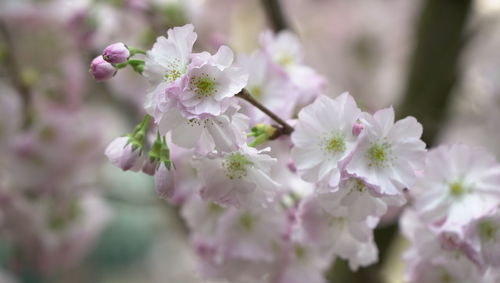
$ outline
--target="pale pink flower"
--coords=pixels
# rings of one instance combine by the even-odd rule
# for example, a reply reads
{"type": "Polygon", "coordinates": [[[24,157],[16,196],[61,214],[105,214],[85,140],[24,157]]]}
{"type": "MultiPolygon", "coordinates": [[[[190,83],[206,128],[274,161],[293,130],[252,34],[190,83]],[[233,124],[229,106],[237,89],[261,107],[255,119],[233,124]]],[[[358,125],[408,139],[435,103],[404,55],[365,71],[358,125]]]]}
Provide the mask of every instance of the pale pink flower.
{"type": "Polygon", "coordinates": [[[318,197],[313,197],[306,200],[301,206],[299,216],[300,222],[304,229],[304,234],[306,239],[314,243],[319,249],[325,253],[331,253],[349,261],[349,265],[352,270],[356,270],[361,266],[367,266],[377,261],[378,252],[373,237],[373,229],[376,225],[378,221],[375,217],[360,221],[351,218],[346,208],[341,206],[334,211],[326,211],[322,207],[318,197]]]}
{"type": "MultiPolygon", "coordinates": [[[[285,78],[269,66],[269,62],[262,52],[257,51],[250,56],[242,55],[238,56],[238,66],[249,74],[248,82],[246,88],[251,95],[281,118],[287,119],[291,117],[296,106],[297,94],[289,80],[285,78]]],[[[254,123],[268,123],[273,121],[261,111],[249,104],[245,109],[252,119],[254,123]]]]}
{"type": "Polygon", "coordinates": [[[279,268],[277,274],[273,276],[270,282],[277,283],[301,283],[305,282],[312,283],[325,283],[326,279],[323,275],[332,262],[332,257],[325,258],[312,243],[307,243],[295,241],[288,244],[282,259],[278,264],[279,268]]]}
{"type": "Polygon", "coordinates": [[[231,104],[231,98],[243,89],[246,85],[248,76],[242,69],[231,66],[233,62],[233,52],[228,46],[221,46],[215,55],[211,55],[207,52],[197,54],[193,54],[191,63],[188,68],[186,76],[182,78],[181,91],[177,98],[184,111],[194,116],[187,118],[200,118],[208,116],[217,116],[225,112],[231,104]]]}
{"type": "Polygon", "coordinates": [[[180,81],[187,71],[193,45],[197,38],[193,25],[189,24],[180,27],[171,28],[167,32],[167,39],[163,36],[158,37],[156,42],[151,50],[147,51],[143,74],[148,80],[152,86],[147,96],[145,107],[148,113],[155,118],[156,123],[159,123],[164,113],[173,107],[177,107],[176,97],[171,97],[169,89],[179,87],[180,81]]]}
{"type": "Polygon", "coordinates": [[[422,127],[413,116],[394,122],[394,109],[390,107],[376,112],[373,116],[364,112],[361,120],[364,126],[364,128],[359,138],[358,146],[346,168],[347,173],[362,179],[378,193],[383,195],[398,196],[403,199],[402,190],[406,187],[412,185],[416,177],[415,170],[420,169],[425,151],[425,143],[420,139],[422,132],[422,127]]]}
{"type": "Polygon", "coordinates": [[[191,54],[193,45],[197,38],[193,25],[188,24],[181,27],[175,27],[167,31],[167,39],[163,36],[158,37],[152,49],[147,52],[143,74],[150,81],[153,86],[166,82],[165,87],[170,83],[174,82],[186,73],[189,62],[189,58],[191,54]]]}
{"type": "Polygon", "coordinates": [[[184,148],[194,148],[198,153],[205,154],[210,152],[215,149],[223,152],[229,152],[235,150],[242,144],[246,142],[246,133],[248,130],[248,117],[242,114],[237,112],[238,107],[231,107],[224,113],[216,117],[196,118],[186,119],[178,109],[173,108],[165,114],[159,124],[159,132],[164,135],[171,131],[172,142],[177,145],[184,148]]]}
{"type": "Polygon", "coordinates": [[[347,159],[349,158],[356,146],[357,139],[352,132],[352,128],[361,113],[354,100],[348,93],[345,93],[334,99],[324,96],[318,97],[315,102],[301,110],[297,124],[291,137],[294,147],[292,150],[292,157],[295,162],[296,167],[300,176],[307,181],[314,182],[325,180],[332,186],[336,186],[340,180],[341,172],[347,159]]]}
{"type": "Polygon", "coordinates": [[[444,282],[482,282],[482,272],[478,265],[467,257],[459,247],[452,248],[443,246],[440,240],[434,232],[422,221],[417,213],[411,209],[407,209],[401,218],[401,229],[404,235],[410,242],[410,247],[405,253],[403,257],[406,263],[405,278],[405,282],[425,283],[444,282]]]}
{"type": "Polygon", "coordinates": [[[286,232],[287,224],[287,214],[278,207],[270,206],[266,208],[257,207],[252,209],[239,209],[231,208],[220,218],[217,241],[218,252],[222,258],[228,258],[233,259],[237,258],[241,259],[259,261],[265,261],[271,263],[275,260],[275,245],[281,241],[286,232]]]}
{"type": "Polygon", "coordinates": [[[479,218],[474,220],[467,226],[466,230],[465,239],[474,251],[481,256],[482,263],[496,268],[500,267],[500,212],[497,207],[495,210],[479,218]]]}
{"type": "Polygon", "coordinates": [[[425,169],[418,181],[410,191],[415,201],[415,206],[417,211],[426,224],[440,226],[440,230],[454,230],[458,227],[463,227],[472,220],[484,216],[500,204],[500,166],[489,153],[464,145],[453,145],[451,146],[442,146],[432,150],[427,155],[425,169]]]}
{"type": "Polygon", "coordinates": [[[210,201],[203,201],[198,195],[194,195],[187,200],[181,209],[181,214],[187,225],[190,231],[192,241],[213,247],[217,239],[219,224],[221,216],[225,213],[226,209],[210,201]]]}
{"type": "Polygon", "coordinates": [[[259,150],[243,145],[239,150],[221,154],[211,157],[202,157],[195,160],[194,164],[202,183],[201,195],[203,199],[215,202],[224,206],[247,207],[260,207],[265,206],[272,201],[274,196],[278,191],[279,185],[269,177],[271,166],[277,161],[264,153],[269,149],[259,150]]]}
{"type": "Polygon", "coordinates": [[[311,68],[303,64],[303,55],[301,45],[296,35],[289,31],[283,31],[275,35],[268,31],[262,34],[260,38],[260,43],[264,53],[275,69],[288,79],[294,86],[297,97],[301,104],[309,103],[317,96],[323,93],[326,85],[326,79],[318,74],[311,68]]]}
{"type": "Polygon", "coordinates": [[[351,177],[347,177],[342,179],[339,185],[334,188],[324,185],[320,185],[317,190],[317,194],[318,200],[322,207],[327,211],[334,211],[340,207],[345,207],[350,219],[361,221],[368,219],[369,216],[380,218],[386,213],[389,205],[403,205],[387,196],[381,196],[373,192],[361,179],[351,177]]]}

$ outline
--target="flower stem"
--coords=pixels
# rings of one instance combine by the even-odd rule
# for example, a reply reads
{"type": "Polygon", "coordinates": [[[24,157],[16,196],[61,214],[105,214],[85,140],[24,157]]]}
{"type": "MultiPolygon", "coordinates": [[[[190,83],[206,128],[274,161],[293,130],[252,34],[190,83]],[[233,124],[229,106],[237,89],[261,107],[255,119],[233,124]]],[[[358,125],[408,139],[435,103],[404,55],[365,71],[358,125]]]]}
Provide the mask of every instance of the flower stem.
{"type": "Polygon", "coordinates": [[[294,130],[292,126],[291,126],[285,121],[255,99],[246,89],[243,89],[238,93],[235,95],[240,98],[245,100],[254,106],[267,115],[279,124],[280,124],[281,127],[277,129],[276,133],[271,139],[277,138],[278,136],[283,135],[290,135],[294,130]]]}

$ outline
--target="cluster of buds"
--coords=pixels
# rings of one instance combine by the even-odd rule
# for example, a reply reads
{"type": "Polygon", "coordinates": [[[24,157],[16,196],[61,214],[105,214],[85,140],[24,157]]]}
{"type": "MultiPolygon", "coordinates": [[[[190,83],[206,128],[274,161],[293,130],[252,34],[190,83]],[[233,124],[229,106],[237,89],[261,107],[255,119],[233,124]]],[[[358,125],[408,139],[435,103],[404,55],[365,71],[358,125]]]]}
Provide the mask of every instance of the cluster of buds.
{"type": "Polygon", "coordinates": [[[144,65],[144,61],[139,59],[129,59],[137,54],[144,54],[144,51],[130,47],[121,42],[117,42],[108,46],[103,50],[102,54],[94,58],[91,63],[89,71],[93,76],[96,81],[103,81],[108,80],[115,76],[117,72],[117,70],[125,67],[129,64],[136,72],[142,73],[144,65]]]}

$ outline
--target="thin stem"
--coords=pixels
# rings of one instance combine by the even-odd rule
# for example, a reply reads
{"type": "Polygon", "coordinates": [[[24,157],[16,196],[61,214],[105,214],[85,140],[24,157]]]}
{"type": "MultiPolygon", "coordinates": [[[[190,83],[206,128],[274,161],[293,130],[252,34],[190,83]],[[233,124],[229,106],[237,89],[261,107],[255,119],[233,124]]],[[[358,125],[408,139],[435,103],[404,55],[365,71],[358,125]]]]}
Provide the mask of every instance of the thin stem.
{"type": "Polygon", "coordinates": [[[275,32],[278,32],[282,30],[289,29],[290,29],[290,27],[287,21],[280,3],[280,0],[261,0],[262,4],[263,5],[268,18],[272,25],[275,32]]]}
{"type": "Polygon", "coordinates": [[[254,106],[267,115],[279,124],[280,124],[281,128],[278,128],[277,131],[276,137],[280,135],[290,135],[294,130],[292,126],[291,126],[285,121],[255,99],[246,89],[242,89],[236,96],[240,98],[245,100],[254,106]]]}

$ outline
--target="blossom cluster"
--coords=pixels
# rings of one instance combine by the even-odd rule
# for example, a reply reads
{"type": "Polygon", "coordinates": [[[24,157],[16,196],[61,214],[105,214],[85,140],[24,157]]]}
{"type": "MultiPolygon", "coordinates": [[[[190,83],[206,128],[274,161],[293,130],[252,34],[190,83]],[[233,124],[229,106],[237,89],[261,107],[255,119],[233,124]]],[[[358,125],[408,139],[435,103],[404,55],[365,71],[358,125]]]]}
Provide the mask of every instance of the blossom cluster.
{"type": "MultiPolygon", "coordinates": [[[[168,30],[167,37],[159,36],[150,51],[140,52],[121,43],[109,46],[96,60],[104,60],[109,68],[108,79],[120,68],[129,65],[144,76],[151,84],[143,105],[147,114],[142,122],[128,135],[115,139],[105,151],[112,163],[124,170],[142,171],[154,176],[158,196],[182,207],[181,212],[190,230],[190,237],[200,261],[200,270],[206,278],[226,279],[232,282],[265,282],[274,283],[325,282],[323,274],[335,258],[346,260],[352,270],[378,262],[378,252],[372,232],[390,207],[401,207],[407,202],[409,190],[423,227],[437,233],[433,240],[438,239],[449,248],[462,251],[465,256],[480,267],[482,274],[497,262],[491,241],[496,240],[498,219],[495,215],[498,204],[495,193],[498,169],[488,155],[459,146],[427,152],[425,144],[421,139],[422,127],[414,117],[408,117],[396,121],[394,109],[390,107],[371,113],[363,112],[348,92],[333,98],[324,95],[325,79],[303,63],[299,41],[291,32],[265,33],[261,36],[260,48],[251,55],[241,55],[234,59],[233,51],[227,46],[220,46],[215,54],[193,52],[197,36],[191,24],[168,30]],[[121,54],[119,63],[113,62],[115,54],[121,54]],[[474,206],[477,210],[463,209],[463,205],[474,206]]],[[[422,264],[430,265],[429,255],[419,248],[414,251],[411,266],[417,277],[422,264]]],[[[410,236],[416,221],[403,225],[410,236]]],[[[101,74],[90,68],[96,78],[101,74]]]]}
{"type": "Polygon", "coordinates": [[[498,282],[500,275],[498,269],[500,262],[500,188],[500,166],[488,152],[462,144],[449,146],[441,146],[432,150],[427,154],[424,168],[415,184],[410,190],[412,205],[401,218],[403,232],[412,244],[405,257],[408,263],[406,277],[409,282],[498,282]]]}

